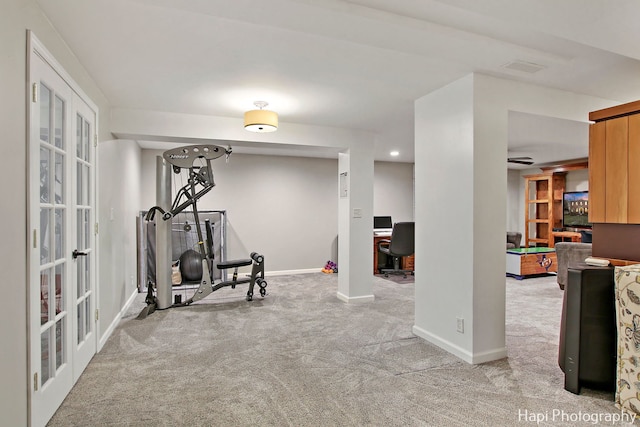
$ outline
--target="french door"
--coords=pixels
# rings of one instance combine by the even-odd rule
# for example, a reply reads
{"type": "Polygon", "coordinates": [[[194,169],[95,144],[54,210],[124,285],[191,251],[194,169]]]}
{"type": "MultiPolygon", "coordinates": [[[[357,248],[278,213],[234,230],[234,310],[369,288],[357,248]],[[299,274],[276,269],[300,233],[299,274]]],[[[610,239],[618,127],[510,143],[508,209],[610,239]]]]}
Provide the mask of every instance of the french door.
{"type": "Polygon", "coordinates": [[[29,89],[29,228],[31,232],[29,267],[29,320],[30,370],[32,378],[30,386],[30,419],[33,426],[45,425],[68,393],[96,351],[97,341],[95,309],[96,305],[95,204],[95,162],[96,108],[92,106],[73,88],[74,84],[32,34],[30,38],[29,89]]]}

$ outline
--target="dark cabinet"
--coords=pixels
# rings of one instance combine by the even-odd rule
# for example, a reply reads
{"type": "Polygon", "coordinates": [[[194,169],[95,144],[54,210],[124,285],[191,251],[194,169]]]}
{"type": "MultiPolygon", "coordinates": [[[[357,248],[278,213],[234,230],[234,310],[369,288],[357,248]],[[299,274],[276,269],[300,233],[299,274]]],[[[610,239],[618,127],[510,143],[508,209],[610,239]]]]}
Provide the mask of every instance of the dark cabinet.
{"type": "Polygon", "coordinates": [[[581,264],[568,266],[568,283],[565,287],[561,323],[558,362],[565,375],[565,390],[578,394],[582,385],[592,388],[615,390],[616,366],[616,331],[614,281],[614,267],[597,267],[581,264]]]}

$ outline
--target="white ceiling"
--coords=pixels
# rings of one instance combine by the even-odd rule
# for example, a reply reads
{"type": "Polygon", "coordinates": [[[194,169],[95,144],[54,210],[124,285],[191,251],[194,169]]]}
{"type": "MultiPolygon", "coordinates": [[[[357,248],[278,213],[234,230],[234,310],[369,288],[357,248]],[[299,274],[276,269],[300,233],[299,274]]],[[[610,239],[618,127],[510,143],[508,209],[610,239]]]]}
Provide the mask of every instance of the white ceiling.
{"type": "MultiPolygon", "coordinates": [[[[633,0],[518,0],[264,0],[37,0],[54,26],[102,90],[112,107],[240,118],[258,100],[267,100],[282,122],[371,130],[377,134],[375,159],[392,160],[388,154],[394,148],[402,153],[396,160],[413,161],[413,100],[472,72],[476,72],[600,97],[619,103],[640,99],[640,2],[633,0]],[[503,67],[514,60],[543,66],[536,74],[503,67]]],[[[587,157],[587,124],[555,119],[512,112],[509,133],[509,156],[532,156],[538,164],[587,157]]],[[[321,150],[309,150],[303,155],[327,155],[321,150]]],[[[160,146],[151,141],[140,141],[144,147],[160,146]]],[[[278,153],[291,154],[285,147],[275,147],[278,153]]]]}

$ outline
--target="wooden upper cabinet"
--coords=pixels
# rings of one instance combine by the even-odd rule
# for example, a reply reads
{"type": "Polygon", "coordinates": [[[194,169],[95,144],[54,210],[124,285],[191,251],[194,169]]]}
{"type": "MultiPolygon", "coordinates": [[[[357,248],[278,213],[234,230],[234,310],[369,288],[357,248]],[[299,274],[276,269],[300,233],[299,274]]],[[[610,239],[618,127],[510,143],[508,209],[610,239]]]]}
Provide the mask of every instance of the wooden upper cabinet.
{"type": "Polygon", "coordinates": [[[621,117],[606,121],[605,187],[605,198],[606,202],[605,222],[610,223],[627,223],[628,211],[628,117],[621,117]]]}
{"type": "Polygon", "coordinates": [[[628,117],[629,122],[628,125],[628,215],[627,222],[631,224],[640,224],[640,114],[636,114],[628,117]]]}
{"type": "Polygon", "coordinates": [[[640,224],[640,101],[635,102],[590,113],[589,118],[597,123],[590,125],[589,160],[589,222],[597,223],[640,224]]]}
{"type": "Polygon", "coordinates": [[[625,116],[629,116],[640,113],[640,101],[635,101],[624,104],[591,112],[589,114],[589,120],[597,122],[608,120],[612,118],[625,116]]]}
{"type": "Polygon", "coordinates": [[[594,223],[604,223],[606,211],[605,194],[606,153],[605,149],[606,145],[606,122],[598,122],[590,126],[589,147],[589,222],[594,223]]]}

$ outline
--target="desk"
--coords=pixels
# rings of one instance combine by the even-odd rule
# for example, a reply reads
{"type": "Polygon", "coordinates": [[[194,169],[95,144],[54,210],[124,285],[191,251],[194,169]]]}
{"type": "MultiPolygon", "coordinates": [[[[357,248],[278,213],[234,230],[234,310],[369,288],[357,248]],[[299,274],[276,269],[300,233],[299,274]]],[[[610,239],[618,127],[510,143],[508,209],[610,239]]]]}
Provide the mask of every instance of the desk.
{"type": "Polygon", "coordinates": [[[549,247],[554,247],[555,243],[555,239],[558,238],[562,241],[567,241],[564,239],[570,239],[571,242],[581,242],[581,233],[577,232],[561,231],[563,232],[552,232],[552,237],[549,242],[549,247]]]}
{"type": "MultiPolygon", "coordinates": [[[[383,233],[378,232],[374,232],[373,237],[373,253],[374,257],[373,268],[373,273],[378,275],[378,245],[379,241],[385,239],[390,240],[391,236],[391,232],[383,233]]],[[[402,258],[401,267],[403,269],[407,269],[414,270],[414,255],[410,255],[402,258]]]]}

